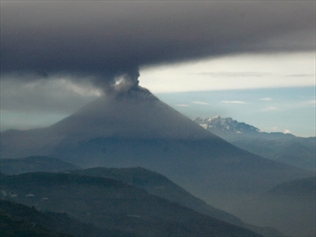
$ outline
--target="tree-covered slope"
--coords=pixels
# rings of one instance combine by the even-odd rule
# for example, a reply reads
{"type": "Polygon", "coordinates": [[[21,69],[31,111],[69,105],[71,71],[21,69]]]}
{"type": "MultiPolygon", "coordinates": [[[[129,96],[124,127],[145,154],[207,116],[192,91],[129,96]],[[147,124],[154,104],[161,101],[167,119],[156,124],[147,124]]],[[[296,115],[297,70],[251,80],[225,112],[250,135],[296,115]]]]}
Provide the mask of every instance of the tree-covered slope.
{"type": "Polygon", "coordinates": [[[275,235],[280,235],[282,234],[273,228],[265,227],[260,227],[247,224],[237,217],[209,205],[202,200],[195,197],[179,186],[174,183],[166,177],[158,173],[140,167],[132,168],[111,168],[97,167],[99,168],[94,168],[79,170],[74,170],[70,173],[109,178],[123,181],[123,182],[145,190],[149,193],[189,208],[198,212],[226,222],[252,230],[257,233],[268,236],[275,235]]]}
{"type": "Polygon", "coordinates": [[[112,231],[95,227],[91,224],[86,224],[70,218],[66,213],[44,212],[36,210],[36,208],[24,205],[7,200],[1,199],[0,213],[1,217],[0,227],[0,236],[3,237],[72,237],[76,236],[85,237],[110,237],[114,236],[123,237],[132,237],[132,235],[125,233],[121,233],[117,231],[112,231]]]}
{"type": "Polygon", "coordinates": [[[260,236],[250,231],[198,213],[174,203],[151,195],[143,190],[116,180],[103,178],[62,173],[55,174],[51,173],[29,173],[15,176],[6,176],[2,178],[2,197],[27,205],[33,206],[40,210],[46,210],[65,213],[71,217],[86,223],[92,223],[98,227],[131,233],[140,236],[221,236],[260,236]]]}

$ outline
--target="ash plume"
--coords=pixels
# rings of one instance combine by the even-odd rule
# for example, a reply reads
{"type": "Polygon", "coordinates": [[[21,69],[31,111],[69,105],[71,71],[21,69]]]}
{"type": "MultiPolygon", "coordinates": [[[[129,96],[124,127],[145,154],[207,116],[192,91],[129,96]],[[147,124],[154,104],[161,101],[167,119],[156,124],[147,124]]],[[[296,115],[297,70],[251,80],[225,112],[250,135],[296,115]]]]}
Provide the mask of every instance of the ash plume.
{"type": "Polygon", "coordinates": [[[126,92],[130,90],[130,89],[137,88],[139,83],[138,79],[140,75],[139,70],[138,68],[133,68],[120,73],[115,75],[108,76],[104,78],[98,77],[91,79],[92,84],[99,88],[101,88],[105,94],[117,94],[126,92]]]}
{"type": "Polygon", "coordinates": [[[87,80],[107,92],[122,89],[123,91],[138,85],[138,68],[149,65],[175,62],[240,53],[310,51],[315,49],[315,6],[313,2],[309,1],[300,2],[292,1],[273,2],[269,1],[233,2],[225,2],[149,1],[131,2],[113,1],[42,1],[1,2],[1,77],[6,79],[16,77],[26,82],[34,80],[50,80],[54,74],[63,77],[68,77],[72,80],[87,80]]]}

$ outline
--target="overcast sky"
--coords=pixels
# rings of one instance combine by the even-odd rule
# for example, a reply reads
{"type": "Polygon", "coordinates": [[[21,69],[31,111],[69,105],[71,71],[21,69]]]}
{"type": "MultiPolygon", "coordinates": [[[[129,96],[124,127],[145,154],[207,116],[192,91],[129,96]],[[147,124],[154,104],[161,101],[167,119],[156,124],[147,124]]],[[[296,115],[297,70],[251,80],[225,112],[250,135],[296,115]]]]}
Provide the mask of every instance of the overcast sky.
{"type": "Polygon", "coordinates": [[[220,2],[176,1],[88,1],[1,1],[1,130],[12,128],[27,128],[47,126],[70,114],[83,105],[105,93],[112,93],[113,87],[123,80],[127,86],[139,85],[146,87],[164,101],[189,117],[222,115],[231,117],[258,127],[263,130],[289,132],[303,136],[315,136],[315,1],[224,1],[220,2]]]}

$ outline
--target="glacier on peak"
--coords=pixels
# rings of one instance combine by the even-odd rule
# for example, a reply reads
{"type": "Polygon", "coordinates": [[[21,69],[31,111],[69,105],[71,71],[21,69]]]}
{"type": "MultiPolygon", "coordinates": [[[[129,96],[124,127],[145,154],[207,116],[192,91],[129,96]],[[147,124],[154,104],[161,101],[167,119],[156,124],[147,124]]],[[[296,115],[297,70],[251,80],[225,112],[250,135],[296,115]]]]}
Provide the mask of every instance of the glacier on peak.
{"type": "Polygon", "coordinates": [[[220,136],[222,132],[228,135],[227,133],[234,135],[245,134],[249,134],[253,135],[261,132],[261,130],[251,125],[234,120],[230,117],[224,118],[218,115],[210,118],[203,118],[199,117],[193,120],[195,122],[204,128],[220,136]]]}

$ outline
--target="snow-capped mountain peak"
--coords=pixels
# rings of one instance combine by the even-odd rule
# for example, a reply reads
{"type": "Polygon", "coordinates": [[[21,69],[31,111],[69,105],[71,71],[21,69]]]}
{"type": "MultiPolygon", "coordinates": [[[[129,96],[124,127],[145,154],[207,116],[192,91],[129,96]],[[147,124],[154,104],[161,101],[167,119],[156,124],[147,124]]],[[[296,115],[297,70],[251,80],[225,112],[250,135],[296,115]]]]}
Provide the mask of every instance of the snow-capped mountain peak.
{"type": "Polygon", "coordinates": [[[231,135],[246,134],[253,135],[262,132],[257,128],[248,124],[239,122],[229,117],[227,118],[222,118],[222,117],[218,115],[210,118],[203,118],[199,117],[193,120],[195,122],[204,128],[218,135],[222,135],[223,133],[227,135],[231,135]]]}

